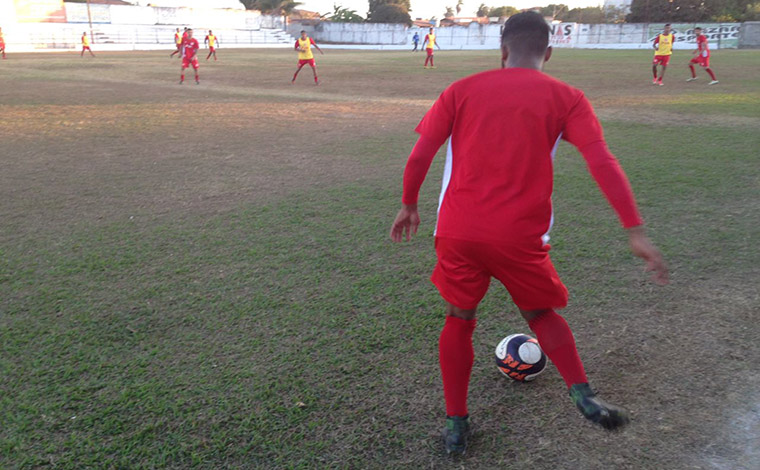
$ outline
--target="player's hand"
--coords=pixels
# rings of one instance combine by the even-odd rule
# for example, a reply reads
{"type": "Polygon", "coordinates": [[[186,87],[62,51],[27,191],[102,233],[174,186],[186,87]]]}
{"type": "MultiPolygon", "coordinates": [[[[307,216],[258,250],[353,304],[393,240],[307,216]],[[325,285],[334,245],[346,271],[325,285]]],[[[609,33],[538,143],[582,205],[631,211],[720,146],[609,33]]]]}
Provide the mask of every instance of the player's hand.
{"type": "Polygon", "coordinates": [[[417,229],[420,223],[420,219],[416,204],[410,205],[404,204],[398,213],[391,227],[390,234],[392,241],[396,242],[400,242],[406,239],[406,241],[410,241],[413,234],[417,234],[417,229]]]}
{"type": "Polygon", "coordinates": [[[661,285],[665,285],[669,283],[668,273],[668,269],[662,256],[658,249],[652,243],[645,234],[643,227],[639,226],[628,229],[630,246],[634,255],[643,259],[646,263],[646,271],[653,272],[652,280],[656,283],[661,285]]]}

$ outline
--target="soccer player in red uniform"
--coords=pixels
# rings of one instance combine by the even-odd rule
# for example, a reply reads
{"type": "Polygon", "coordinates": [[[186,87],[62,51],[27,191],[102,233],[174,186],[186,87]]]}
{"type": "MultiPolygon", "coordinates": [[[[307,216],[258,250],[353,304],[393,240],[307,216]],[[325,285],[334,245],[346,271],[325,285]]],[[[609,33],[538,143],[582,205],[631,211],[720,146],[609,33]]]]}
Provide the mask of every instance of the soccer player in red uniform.
{"type": "Polygon", "coordinates": [[[2,59],[6,59],[5,47],[4,34],[3,36],[2,28],[0,28],[0,52],[2,55],[2,59]]]}
{"type": "Polygon", "coordinates": [[[193,29],[187,29],[182,45],[182,56],[181,77],[180,84],[183,84],[185,77],[185,69],[191,66],[194,68],[196,84],[199,84],[199,65],[197,57],[197,51],[199,50],[200,46],[197,40],[193,36],[193,29]]]}
{"type": "Polygon", "coordinates": [[[308,37],[306,31],[300,31],[300,37],[295,42],[295,50],[298,54],[298,65],[291,82],[293,85],[295,82],[298,74],[305,65],[308,65],[312,68],[315,86],[319,84],[314,56],[311,47],[313,46],[323,55],[322,51],[312,38],[308,37]]]}
{"type": "Polygon", "coordinates": [[[476,309],[495,276],[507,289],[547,356],[552,360],[567,385],[571,399],[586,418],[608,429],[620,428],[629,421],[626,410],[602,401],[590,387],[571,331],[566,321],[555,311],[567,305],[568,294],[549,258],[548,233],[552,224],[553,155],[561,138],[579,148],[591,173],[626,229],[633,254],[644,259],[658,283],[667,283],[667,269],[661,255],[646,236],[628,180],[605,144],[602,128],[590,104],[582,92],[541,72],[545,61],[550,58],[549,28],[541,14],[527,12],[512,16],[504,26],[502,41],[502,69],[483,72],[452,83],[440,96],[416,128],[420,136],[409,157],[404,174],[402,206],[389,232],[392,241],[410,240],[420,222],[417,206],[419,190],[438,148],[449,139],[434,243],[438,260],[431,279],[446,302],[446,320],[438,342],[447,418],[443,436],[448,453],[464,453],[470,431],[467,404],[468,387],[473,361],[472,335],[476,325],[476,309]]]}
{"type": "Polygon", "coordinates": [[[216,47],[219,41],[217,35],[216,37],[210,29],[204,40],[204,44],[208,44],[209,48],[209,53],[206,59],[207,61],[213,55],[215,61],[217,60],[216,51],[216,47]]]}
{"type": "Polygon", "coordinates": [[[663,80],[672,52],[672,48],[675,41],[675,36],[671,33],[671,24],[666,24],[663,33],[659,34],[658,35],[653,42],[653,47],[655,51],[652,68],[654,77],[653,81],[653,85],[663,86],[663,80]],[[661,65],[661,71],[658,79],[657,70],[657,66],[661,65]]]}
{"type": "Polygon", "coordinates": [[[176,28],[176,30],[174,36],[175,46],[176,44],[176,50],[174,51],[170,54],[170,58],[174,57],[176,55],[181,53],[182,44],[183,40],[183,36],[180,32],[180,28],[176,28]]]}
{"type": "Polygon", "coordinates": [[[428,34],[425,37],[423,41],[422,48],[426,50],[426,57],[424,67],[427,68],[429,62],[431,67],[431,68],[435,68],[434,63],[434,47],[438,47],[439,51],[441,49],[436,40],[436,36],[434,33],[434,28],[431,27],[428,34]]]}
{"type": "Polygon", "coordinates": [[[694,64],[697,64],[704,68],[705,70],[710,76],[712,80],[709,84],[710,85],[718,84],[719,82],[716,77],[709,64],[710,56],[710,52],[707,37],[702,34],[702,28],[698,27],[694,30],[696,34],[697,49],[693,52],[694,56],[690,61],[689,67],[691,72],[691,78],[686,79],[688,83],[697,79],[695,71],[694,64]]]}
{"type": "Polygon", "coordinates": [[[95,56],[91,49],[90,45],[90,41],[88,37],[86,32],[83,32],[81,38],[82,50],[80,54],[80,58],[81,56],[82,58],[85,51],[89,51],[90,55],[93,57],[95,56]]]}

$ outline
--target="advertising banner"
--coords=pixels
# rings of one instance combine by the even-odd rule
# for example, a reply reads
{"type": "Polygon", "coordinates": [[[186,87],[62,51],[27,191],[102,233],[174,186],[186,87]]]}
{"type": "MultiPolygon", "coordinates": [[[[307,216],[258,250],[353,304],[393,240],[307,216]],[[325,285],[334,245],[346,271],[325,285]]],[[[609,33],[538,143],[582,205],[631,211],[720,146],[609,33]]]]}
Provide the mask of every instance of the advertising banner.
{"type": "Polygon", "coordinates": [[[63,0],[14,0],[17,22],[22,23],[59,22],[66,22],[66,15],[63,0]]]}
{"type": "Polygon", "coordinates": [[[551,33],[550,38],[550,46],[557,47],[572,47],[576,39],[578,28],[578,23],[555,23],[549,25],[551,33]]]}
{"type": "MultiPolygon", "coordinates": [[[[65,5],[66,16],[69,23],[88,23],[88,16],[87,5],[83,3],[67,3],[65,5]]],[[[105,24],[111,24],[110,5],[96,4],[90,4],[90,11],[92,23],[105,24]]]]}
{"type": "MultiPolygon", "coordinates": [[[[696,35],[693,30],[697,26],[702,27],[702,32],[708,39],[709,46],[714,49],[723,48],[737,48],[739,40],[740,23],[728,23],[720,24],[716,23],[698,24],[691,24],[676,23],[671,24],[676,43],[692,43],[696,49],[696,35]]],[[[665,24],[649,24],[649,32],[648,36],[650,42],[654,40],[656,36],[662,32],[665,24]]]]}

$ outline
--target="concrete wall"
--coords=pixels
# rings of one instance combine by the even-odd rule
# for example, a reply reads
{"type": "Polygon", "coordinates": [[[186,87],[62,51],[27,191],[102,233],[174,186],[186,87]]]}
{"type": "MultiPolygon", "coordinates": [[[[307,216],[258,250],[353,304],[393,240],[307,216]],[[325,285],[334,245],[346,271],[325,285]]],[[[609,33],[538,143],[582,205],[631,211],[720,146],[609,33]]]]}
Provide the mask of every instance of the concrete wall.
{"type": "Polygon", "coordinates": [[[739,41],[739,48],[760,48],[760,22],[745,22],[742,26],[739,41]]]}
{"type": "MultiPolygon", "coordinates": [[[[663,28],[664,24],[647,23],[637,24],[589,24],[561,23],[551,25],[550,41],[553,47],[568,48],[641,49],[648,49],[652,47],[652,41],[663,28]]],[[[288,32],[295,36],[303,29],[318,42],[352,45],[380,45],[387,49],[412,47],[412,37],[416,31],[422,39],[428,32],[427,28],[407,27],[395,24],[339,23],[321,22],[313,25],[292,24],[288,26],[288,32]]],[[[497,24],[481,25],[472,23],[468,26],[455,26],[436,29],[437,40],[442,49],[497,49],[500,45],[502,25],[497,24]]],[[[700,23],[712,49],[735,48],[739,46],[741,23],[700,23]]],[[[676,40],[674,49],[693,49],[695,45],[694,24],[673,24],[676,40]]],[[[751,32],[745,36],[754,38],[757,33],[751,32]]]]}

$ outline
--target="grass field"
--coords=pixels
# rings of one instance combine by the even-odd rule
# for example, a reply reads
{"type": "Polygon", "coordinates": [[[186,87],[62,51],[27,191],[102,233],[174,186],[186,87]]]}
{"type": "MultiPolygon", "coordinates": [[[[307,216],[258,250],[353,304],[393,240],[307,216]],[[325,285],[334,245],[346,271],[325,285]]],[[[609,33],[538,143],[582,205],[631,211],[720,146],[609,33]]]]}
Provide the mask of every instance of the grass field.
{"type": "Polygon", "coordinates": [[[444,411],[437,360],[437,338],[443,322],[442,302],[428,278],[435,261],[432,234],[443,159],[437,159],[422,190],[420,236],[409,244],[391,245],[387,231],[400,203],[402,167],[415,140],[414,127],[439,93],[455,79],[499,65],[498,52],[439,52],[436,71],[421,68],[422,56],[406,52],[352,52],[329,50],[317,58],[323,84],[315,88],[306,69],[294,86],[290,84],[295,58],[290,50],[219,50],[219,63],[202,62],[201,85],[178,85],[179,62],[162,53],[104,53],[92,60],[73,54],[11,55],[0,63],[0,468],[307,468],[760,469],[760,356],[759,299],[760,51],[716,51],[712,61],[721,84],[708,88],[706,73],[687,85],[686,53],[676,54],[663,87],[651,87],[650,51],[557,51],[545,71],[585,90],[603,121],[610,146],[629,175],[652,236],[671,264],[672,285],[656,288],[629,254],[623,232],[572,146],[561,144],[557,159],[552,257],[572,296],[564,315],[572,326],[593,385],[609,399],[629,407],[635,419],[625,432],[610,435],[587,424],[572,406],[553,366],[532,385],[511,384],[492,364],[493,347],[508,333],[528,331],[503,289],[494,284],[481,307],[469,406],[478,429],[468,456],[454,462],[443,456],[437,439],[444,411]]]}

